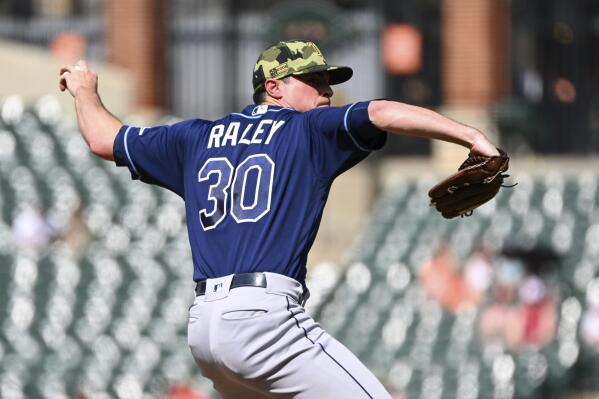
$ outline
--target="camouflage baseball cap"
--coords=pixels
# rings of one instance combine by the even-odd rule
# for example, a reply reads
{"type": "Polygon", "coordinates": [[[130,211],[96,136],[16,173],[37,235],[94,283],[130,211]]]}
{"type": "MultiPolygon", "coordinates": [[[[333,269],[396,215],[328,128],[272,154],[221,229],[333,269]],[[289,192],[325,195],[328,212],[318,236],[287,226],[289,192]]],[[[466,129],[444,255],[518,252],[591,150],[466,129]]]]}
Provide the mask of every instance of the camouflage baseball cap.
{"type": "Polygon", "coordinates": [[[352,77],[353,73],[352,68],[345,66],[335,66],[327,64],[325,59],[319,48],[312,41],[294,40],[287,41],[281,41],[274,45],[269,47],[262,52],[254,67],[253,76],[253,86],[255,91],[262,88],[266,79],[281,79],[293,75],[298,75],[315,72],[329,71],[330,76],[330,85],[342,83],[348,80],[352,77]]]}

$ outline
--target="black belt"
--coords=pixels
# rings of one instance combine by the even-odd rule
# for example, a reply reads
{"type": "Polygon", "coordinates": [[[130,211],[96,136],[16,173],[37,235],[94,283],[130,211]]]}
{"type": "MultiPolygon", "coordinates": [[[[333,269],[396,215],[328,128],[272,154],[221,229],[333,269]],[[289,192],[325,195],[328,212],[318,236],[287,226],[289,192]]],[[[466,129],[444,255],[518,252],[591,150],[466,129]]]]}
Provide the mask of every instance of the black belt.
{"type": "MultiPolygon", "coordinates": [[[[266,277],[263,273],[245,273],[241,274],[236,274],[233,276],[230,288],[247,287],[259,287],[266,288],[267,284],[266,277]]],[[[204,295],[206,290],[206,280],[202,280],[197,283],[195,290],[197,296],[204,295]]]]}

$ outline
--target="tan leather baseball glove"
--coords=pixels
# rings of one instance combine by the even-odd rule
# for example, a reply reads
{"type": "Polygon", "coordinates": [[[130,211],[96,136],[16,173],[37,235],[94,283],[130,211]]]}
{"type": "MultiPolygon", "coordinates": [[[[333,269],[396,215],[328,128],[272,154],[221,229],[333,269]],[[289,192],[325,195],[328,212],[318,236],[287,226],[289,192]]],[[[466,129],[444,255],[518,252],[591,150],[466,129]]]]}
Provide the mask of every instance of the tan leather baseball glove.
{"type": "Polygon", "coordinates": [[[470,216],[473,210],[495,197],[502,185],[505,177],[508,177],[503,173],[508,170],[509,157],[503,150],[499,149],[500,155],[489,157],[470,154],[460,167],[456,173],[443,180],[430,189],[429,194],[432,204],[445,218],[449,219],[459,216],[470,216]]]}

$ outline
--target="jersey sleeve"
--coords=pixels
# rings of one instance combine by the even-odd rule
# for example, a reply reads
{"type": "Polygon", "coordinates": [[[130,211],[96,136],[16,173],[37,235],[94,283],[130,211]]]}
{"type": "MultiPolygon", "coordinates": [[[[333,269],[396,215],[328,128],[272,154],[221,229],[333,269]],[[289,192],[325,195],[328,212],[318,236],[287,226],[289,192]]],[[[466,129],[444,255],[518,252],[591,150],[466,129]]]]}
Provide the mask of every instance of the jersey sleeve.
{"type": "Polygon", "coordinates": [[[387,134],[373,125],[369,118],[367,109],[369,102],[359,102],[341,107],[334,107],[318,108],[305,113],[310,137],[310,155],[315,166],[325,178],[333,178],[363,160],[370,152],[382,148],[386,141],[387,134]]]}
{"type": "Polygon", "coordinates": [[[126,166],[130,170],[132,179],[138,179],[144,182],[164,187],[182,196],[184,191],[184,168],[187,148],[192,135],[191,130],[198,121],[190,120],[168,125],[144,128],[124,125],[116,136],[113,149],[114,157],[117,166],[126,166]]]}

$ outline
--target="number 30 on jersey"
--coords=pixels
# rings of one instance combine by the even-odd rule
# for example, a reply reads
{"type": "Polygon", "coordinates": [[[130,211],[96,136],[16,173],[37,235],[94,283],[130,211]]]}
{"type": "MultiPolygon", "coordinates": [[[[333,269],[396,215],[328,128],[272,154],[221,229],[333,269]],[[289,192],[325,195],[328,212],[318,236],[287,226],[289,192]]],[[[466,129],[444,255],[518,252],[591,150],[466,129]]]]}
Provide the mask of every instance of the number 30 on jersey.
{"type": "Polygon", "coordinates": [[[217,175],[216,182],[210,185],[208,191],[208,206],[199,211],[200,222],[204,230],[214,229],[224,220],[227,215],[228,198],[231,197],[230,206],[231,215],[237,223],[256,222],[269,212],[270,208],[275,165],[271,158],[266,154],[257,154],[246,157],[235,169],[227,158],[222,157],[208,158],[198,173],[198,183],[208,184],[211,175],[217,175]],[[253,198],[250,197],[253,190],[253,198]]]}

